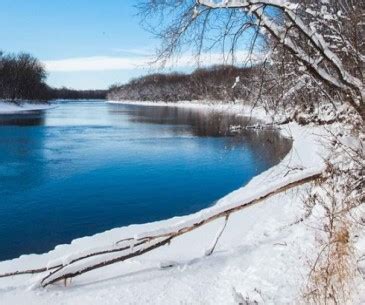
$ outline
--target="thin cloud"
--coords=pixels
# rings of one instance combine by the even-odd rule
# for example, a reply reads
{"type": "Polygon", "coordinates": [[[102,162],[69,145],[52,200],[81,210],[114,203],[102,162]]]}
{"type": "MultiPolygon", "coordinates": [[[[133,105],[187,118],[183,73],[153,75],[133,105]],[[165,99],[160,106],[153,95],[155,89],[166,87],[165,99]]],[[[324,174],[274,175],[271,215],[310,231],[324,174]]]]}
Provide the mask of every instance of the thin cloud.
{"type": "Polygon", "coordinates": [[[110,50],[115,53],[120,54],[131,56],[151,56],[152,53],[153,55],[155,51],[154,50],[152,47],[146,47],[142,48],[114,48],[110,50]]]}
{"type": "Polygon", "coordinates": [[[129,70],[137,68],[142,68],[147,66],[148,62],[145,58],[118,57],[98,56],[92,57],[72,58],[56,60],[43,61],[47,70],[50,72],[65,72],[88,71],[96,71],[119,70],[129,70]]]}
{"type": "MultiPolygon", "coordinates": [[[[95,56],[91,57],[71,58],[66,59],[42,61],[49,72],[66,72],[89,71],[101,71],[122,70],[145,69],[157,69],[161,67],[161,65],[156,63],[152,64],[153,58],[146,56],[135,57],[125,56],[113,57],[115,56],[95,56]]],[[[165,68],[176,68],[193,67],[197,65],[202,66],[206,66],[218,64],[231,64],[234,62],[237,64],[253,64],[262,60],[263,56],[262,54],[250,54],[246,52],[237,52],[235,55],[235,60],[233,61],[231,55],[224,56],[220,53],[212,53],[202,54],[198,60],[195,56],[189,55],[182,55],[177,58],[169,59],[164,65],[165,68]]]]}

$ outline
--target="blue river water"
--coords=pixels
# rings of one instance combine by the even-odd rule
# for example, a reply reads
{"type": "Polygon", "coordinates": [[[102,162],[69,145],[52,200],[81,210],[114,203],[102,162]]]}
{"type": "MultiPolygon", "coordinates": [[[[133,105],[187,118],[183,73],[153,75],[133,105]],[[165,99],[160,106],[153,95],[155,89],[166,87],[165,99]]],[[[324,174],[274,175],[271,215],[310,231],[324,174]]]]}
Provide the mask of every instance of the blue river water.
{"type": "Polygon", "coordinates": [[[248,122],[246,118],[209,111],[209,112],[171,107],[159,107],[127,105],[113,105],[100,101],[58,101],[55,108],[44,112],[0,116],[0,260],[15,258],[22,254],[39,253],[51,250],[58,244],[67,243],[76,238],[94,234],[112,228],[137,223],[144,223],[195,212],[212,204],[221,197],[245,184],[254,176],[278,163],[290,149],[291,143],[274,131],[246,131],[239,134],[230,134],[229,126],[248,122]]]}

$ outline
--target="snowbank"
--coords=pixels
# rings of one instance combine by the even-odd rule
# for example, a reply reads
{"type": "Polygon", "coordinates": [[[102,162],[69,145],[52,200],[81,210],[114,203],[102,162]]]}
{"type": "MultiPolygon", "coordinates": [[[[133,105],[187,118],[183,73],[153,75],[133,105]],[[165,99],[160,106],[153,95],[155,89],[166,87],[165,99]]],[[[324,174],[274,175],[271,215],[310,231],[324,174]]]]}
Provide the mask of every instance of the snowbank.
{"type": "MultiPolygon", "coordinates": [[[[272,197],[259,204],[232,215],[213,255],[206,257],[204,254],[222,228],[223,219],[219,219],[204,226],[175,240],[168,246],[163,247],[136,258],[85,274],[74,279],[70,287],[64,287],[61,283],[45,289],[39,287],[39,280],[47,274],[18,276],[0,279],[0,296],[1,304],[10,305],[27,303],[28,305],[71,304],[237,304],[247,297],[259,304],[294,304],[301,293],[308,269],[306,262],[314,251],[314,231],[301,219],[304,213],[301,199],[310,186],[305,185],[272,197]]],[[[192,222],[216,211],[237,205],[290,179],[321,171],[324,167],[323,159],[328,155],[320,140],[325,134],[324,128],[304,127],[292,123],[282,127],[282,133],[293,138],[293,148],[281,163],[256,177],[245,186],[229,194],[217,202],[215,206],[203,210],[195,214],[147,224],[118,228],[92,236],[75,240],[69,245],[61,245],[48,253],[41,255],[27,255],[14,260],[0,263],[0,274],[17,270],[43,267],[69,261],[77,254],[96,248],[112,247],[116,241],[126,238],[160,233],[192,222]]],[[[215,108],[224,111],[230,111],[245,115],[252,115],[269,122],[270,118],[261,109],[249,114],[247,107],[236,105],[217,105],[211,106],[195,103],[184,103],[174,106],[207,109],[215,108]]],[[[158,103],[165,106],[170,104],[158,103]]]]}
{"type": "Polygon", "coordinates": [[[182,101],[177,103],[173,102],[155,102],[133,101],[107,101],[107,103],[117,105],[121,105],[125,104],[132,105],[148,106],[161,107],[174,107],[194,109],[200,110],[219,111],[241,115],[251,116],[252,114],[256,118],[267,122],[271,122],[271,118],[265,112],[263,108],[258,107],[254,109],[250,106],[244,104],[240,102],[234,103],[216,102],[204,101],[182,101]]]}
{"type": "Polygon", "coordinates": [[[26,102],[19,105],[17,104],[0,101],[0,114],[12,114],[25,112],[34,111],[41,111],[51,109],[55,107],[55,106],[49,104],[43,103],[35,104],[26,102]]]}

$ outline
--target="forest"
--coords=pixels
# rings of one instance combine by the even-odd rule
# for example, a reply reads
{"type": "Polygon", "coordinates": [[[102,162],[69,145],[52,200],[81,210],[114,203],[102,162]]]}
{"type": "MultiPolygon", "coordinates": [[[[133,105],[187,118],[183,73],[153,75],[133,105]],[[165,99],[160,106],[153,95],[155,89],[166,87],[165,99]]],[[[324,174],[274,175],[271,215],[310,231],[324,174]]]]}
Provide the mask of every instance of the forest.
{"type": "Polygon", "coordinates": [[[22,100],[26,100],[30,101],[34,100],[43,101],[51,99],[50,91],[48,86],[45,81],[46,79],[46,71],[38,59],[26,53],[14,54],[6,54],[0,51],[0,99],[13,102],[22,100]]]}
{"type": "Polygon", "coordinates": [[[224,101],[245,100],[248,96],[250,92],[249,86],[254,83],[254,79],[258,76],[258,67],[241,68],[230,65],[217,65],[212,67],[198,68],[190,74],[186,74],[174,72],[165,74],[160,73],[140,77],[132,80],[128,83],[123,85],[113,85],[108,92],[108,99],[113,100],[152,101],[156,101],[173,102],[199,100],[224,101]]]}
{"type": "Polygon", "coordinates": [[[46,83],[47,73],[44,66],[38,59],[27,53],[9,54],[0,51],[0,99],[8,102],[17,103],[24,101],[31,102],[44,102],[55,99],[104,99],[106,95],[106,90],[77,90],[65,88],[52,88],[46,83]]]}

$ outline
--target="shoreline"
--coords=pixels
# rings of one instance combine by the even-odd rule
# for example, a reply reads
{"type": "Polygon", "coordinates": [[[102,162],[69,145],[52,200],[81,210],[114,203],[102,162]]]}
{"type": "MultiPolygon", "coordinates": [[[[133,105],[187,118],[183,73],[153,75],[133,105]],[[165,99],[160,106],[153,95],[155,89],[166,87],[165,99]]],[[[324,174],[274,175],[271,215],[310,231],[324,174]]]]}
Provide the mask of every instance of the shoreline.
{"type": "MultiPolygon", "coordinates": [[[[0,263],[0,273],[4,273],[14,270],[26,269],[66,262],[74,255],[89,249],[109,246],[123,238],[140,236],[146,234],[157,234],[186,224],[221,210],[236,206],[240,203],[253,197],[271,187],[277,187],[283,180],[287,181],[296,176],[321,171],[324,167],[323,159],[327,153],[322,143],[318,143],[318,137],[325,132],[323,128],[313,127],[302,127],[295,123],[291,123],[281,126],[280,132],[285,136],[293,138],[293,145],[291,150],[280,163],[255,177],[246,185],[228,194],[222,198],[214,205],[193,214],[150,223],[117,228],[91,236],[75,239],[69,244],[57,246],[54,250],[44,254],[24,255],[18,258],[0,263]]],[[[250,232],[254,236],[261,236],[267,229],[270,235],[284,225],[297,220],[302,209],[298,194],[294,191],[302,192],[307,190],[307,186],[302,186],[292,192],[277,195],[261,204],[244,211],[234,214],[222,239],[218,244],[217,257],[211,256],[212,260],[217,262],[218,268],[221,264],[221,251],[233,251],[234,255],[240,256],[234,249],[239,245],[256,241],[241,235],[241,230],[250,232]],[[288,206],[281,204],[286,201],[288,206]],[[257,217],[260,221],[256,223],[257,217]]],[[[76,283],[91,283],[91,288],[96,278],[115,278],[121,277],[125,274],[138,273],[152,268],[154,272],[163,272],[159,267],[167,261],[178,261],[177,266],[188,266],[192,260],[201,259],[204,248],[209,246],[222,220],[217,220],[212,223],[181,237],[172,245],[156,250],[141,257],[118,264],[116,269],[111,266],[75,279],[76,283]]],[[[164,106],[185,107],[233,112],[239,115],[250,115],[266,122],[271,122],[271,118],[261,109],[250,110],[249,106],[223,103],[219,104],[190,103],[184,102],[180,104],[172,103],[132,102],[119,102],[107,101],[112,104],[130,104],[156,106],[164,106]]],[[[9,300],[17,299],[17,295],[21,295],[24,289],[26,294],[32,294],[35,304],[42,304],[43,299],[34,295],[34,290],[28,290],[29,286],[37,285],[38,276],[23,276],[5,279],[0,279],[0,294],[10,286],[14,288],[16,294],[9,292],[9,300]]],[[[208,281],[207,275],[194,269],[194,274],[208,281]]],[[[92,292],[86,288],[77,291],[82,295],[92,292]]],[[[168,270],[166,272],[167,279],[171,281],[168,270]]],[[[158,287],[152,286],[151,291],[155,292],[158,287]]],[[[61,293],[68,296],[67,288],[61,293]]],[[[180,299],[190,299],[188,294],[180,299]]],[[[277,243],[281,242],[283,236],[279,237],[277,243]]],[[[57,304],[57,300],[47,300],[57,304]]],[[[136,294],[136,289],[130,288],[136,294]]],[[[304,234],[301,227],[300,234],[304,234]]],[[[43,303],[47,304],[46,297],[43,303]]]]}
{"type": "Polygon", "coordinates": [[[0,115],[15,114],[20,114],[32,112],[37,111],[44,111],[52,109],[56,107],[56,106],[49,103],[32,103],[26,102],[19,104],[12,103],[10,102],[0,101],[0,115]]]}
{"type": "Polygon", "coordinates": [[[113,105],[124,105],[122,104],[131,105],[143,106],[166,107],[173,107],[194,109],[201,110],[211,110],[220,111],[228,113],[240,115],[247,114],[266,123],[272,123],[272,120],[261,106],[254,109],[249,105],[240,102],[234,103],[219,102],[201,101],[182,101],[177,103],[173,102],[156,102],[134,101],[118,101],[106,100],[105,103],[113,105]]]}

